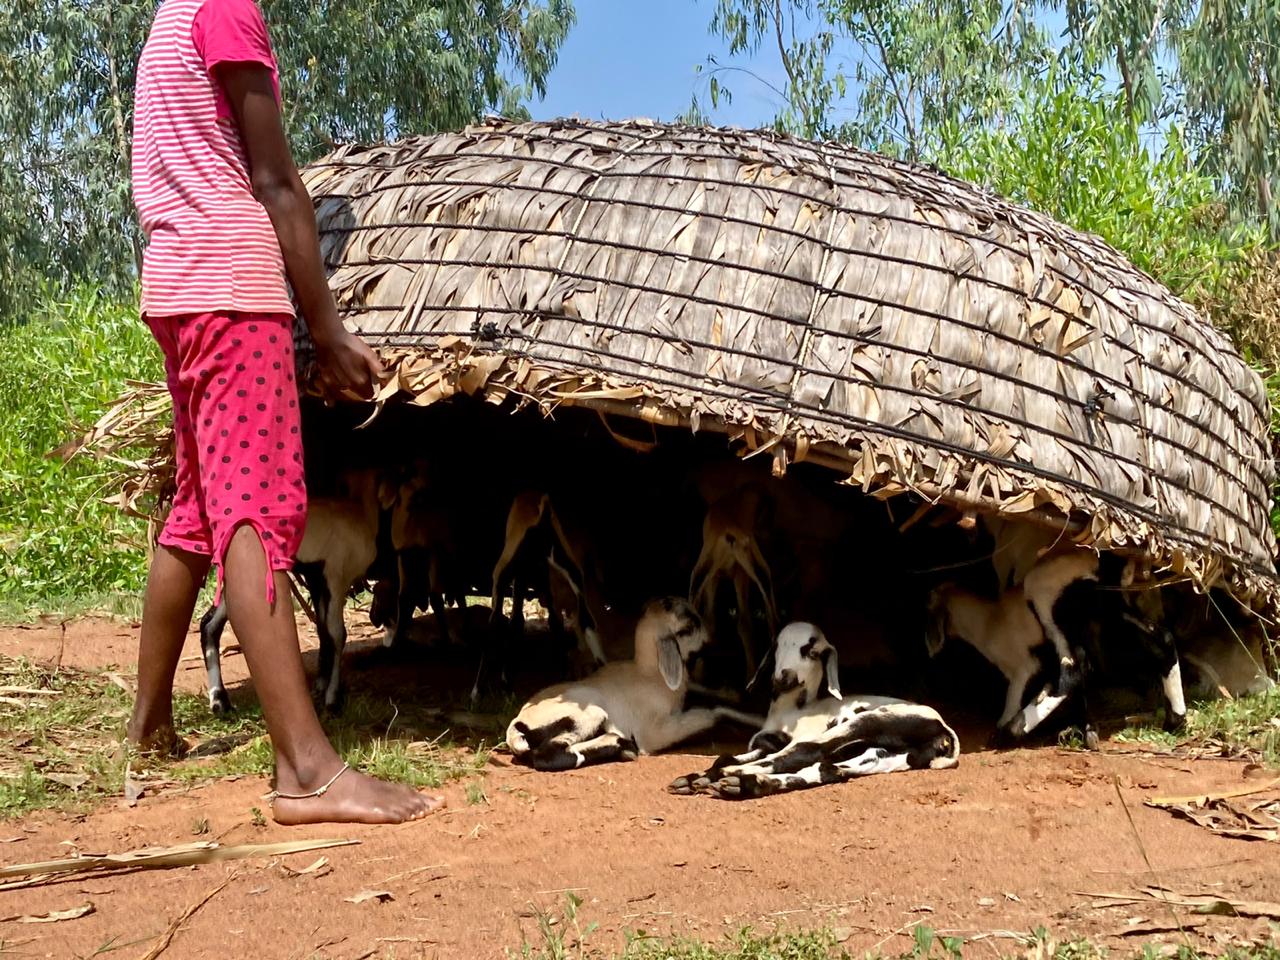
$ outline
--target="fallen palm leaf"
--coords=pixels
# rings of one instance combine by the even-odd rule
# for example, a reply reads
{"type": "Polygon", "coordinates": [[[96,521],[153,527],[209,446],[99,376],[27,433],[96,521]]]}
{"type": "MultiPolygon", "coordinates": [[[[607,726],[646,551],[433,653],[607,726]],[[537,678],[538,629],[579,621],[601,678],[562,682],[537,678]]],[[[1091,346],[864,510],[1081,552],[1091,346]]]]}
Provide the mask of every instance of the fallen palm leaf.
{"type": "Polygon", "coordinates": [[[1280,796],[1273,796],[1253,802],[1241,803],[1244,798],[1264,793],[1274,793],[1280,785],[1280,778],[1254,787],[1218,793],[1179,797],[1149,798],[1144,802],[1149,806],[1165,810],[1224,837],[1272,842],[1280,841],[1280,796]]]}
{"type": "Polygon", "coordinates": [[[1174,797],[1152,797],[1143,802],[1149,806],[1162,807],[1173,805],[1204,805],[1214,801],[1232,799],[1264,792],[1276,788],[1280,788],[1280,778],[1275,778],[1266,783],[1242,789],[1215,793],[1206,793],[1174,797]]]}
{"type": "Polygon", "coordinates": [[[351,897],[344,898],[344,902],[356,904],[371,902],[385,902],[395,900],[394,896],[390,891],[382,890],[364,890],[351,897]]]}
{"type": "Polygon", "coordinates": [[[323,876],[332,871],[328,857],[322,856],[305,868],[296,870],[284,864],[280,865],[282,873],[288,877],[298,877],[311,875],[323,876]]]}
{"type": "Polygon", "coordinates": [[[90,901],[81,905],[61,911],[53,911],[40,915],[13,915],[5,917],[0,917],[0,922],[13,922],[30,924],[59,922],[81,918],[95,912],[95,907],[90,901]]]}
{"type": "Polygon", "coordinates": [[[1161,933],[1174,933],[1197,929],[1204,925],[1204,921],[1189,920],[1179,924],[1175,924],[1168,921],[1144,921],[1112,931],[1110,935],[1118,937],[1135,936],[1143,936],[1161,933]]]}
{"type": "Polygon", "coordinates": [[[352,839],[327,839],[322,840],[222,846],[215,842],[202,842],[165,848],[151,848],[119,854],[96,855],[0,867],[0,878],[33,876],[104,869],[170,868],[258,857],[271,857],[347,845],[357,845],[360,841],[352,839]]]}
{"type": "Polygon", "coordinates": [[[1261,901],[1237,901],[1216,893],[1184,894],[1162,886],[1149,885],[1136,894],[1096,893],[1080,894],[1119,905],[1147,903],[1154,901],[1174,907],[1185,907],[1197,914],[1213,914],[1251,918],[1263,918],[1280,921],[1280,903],[1261,901]]]}
{"type": "Polygon", "coordinates": [[[201,907],[229,885],[238,874],[234,871],[218,885],[200,899],[192,904],[186,911],[172,922],[155,946],[144,956],[142,960],[154,960],[162,954],[169,946],[180,927],[192,917],[201,907]]]}
{"type": "Polygon", "coordinates": [[[59,773],[51,773],[49,774],[44,774],[44,779],[65,787],[76,792],[89,781],[89,777],[82,774],[69,773],[65,774],[59,773]]]}

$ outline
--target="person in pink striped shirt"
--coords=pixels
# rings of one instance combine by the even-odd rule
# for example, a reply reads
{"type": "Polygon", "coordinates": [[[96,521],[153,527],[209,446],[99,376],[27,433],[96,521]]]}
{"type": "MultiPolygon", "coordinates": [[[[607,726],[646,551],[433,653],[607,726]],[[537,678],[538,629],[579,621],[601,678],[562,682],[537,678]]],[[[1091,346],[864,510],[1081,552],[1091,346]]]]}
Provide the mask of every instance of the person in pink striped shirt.
{"type": "Polygon", "coordinates": [[[134,199],[147,242],[142,272],[142,312],[163,352],[174,411],[178,487],[148,577],[139,650],[138,690],[127,737],[143,749],[172,750],[176,745],[172,714],[173,678],[200,588],[212,564],[255,684],[277,759],[273,817],[283,824],[338,822],[394,823],[423,817],[444,800],[365,776],[345,765],[326,738],[308,694],[286,578],[307,517],[297,387],[294,381],[292,287],[317,352],[322,384],[331,393],[368,397],[382,370],[376,354],[343,327],[325,279],[312,204],[300,180],[283,131],[277,68],[265,23],[255,0],[165,0],[158,11],[138,65],[132,167],[134,199]]]}

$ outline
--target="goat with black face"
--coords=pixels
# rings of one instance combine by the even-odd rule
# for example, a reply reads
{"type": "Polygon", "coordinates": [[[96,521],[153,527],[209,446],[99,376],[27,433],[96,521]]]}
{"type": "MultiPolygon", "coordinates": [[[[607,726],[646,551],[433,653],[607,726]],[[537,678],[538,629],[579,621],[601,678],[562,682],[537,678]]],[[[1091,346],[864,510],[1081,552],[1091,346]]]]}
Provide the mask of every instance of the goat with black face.
{"type": "Polygon", "coordinates": [[[774,645],[773,698],[764,725],[752,738],[744,755],[720,757],[707,772],[678,778],[668,789],[677,794],[703,793],[726,799],[743,799],[838,782],[863,776],[913,769],[943,769],[958,765],[960,743],[954,731],[929,707],[894,698],[871,695],[844,696],[840,689],[837,652],[818,627],[807,623],[792,623],[782,629],[774,645]]]}

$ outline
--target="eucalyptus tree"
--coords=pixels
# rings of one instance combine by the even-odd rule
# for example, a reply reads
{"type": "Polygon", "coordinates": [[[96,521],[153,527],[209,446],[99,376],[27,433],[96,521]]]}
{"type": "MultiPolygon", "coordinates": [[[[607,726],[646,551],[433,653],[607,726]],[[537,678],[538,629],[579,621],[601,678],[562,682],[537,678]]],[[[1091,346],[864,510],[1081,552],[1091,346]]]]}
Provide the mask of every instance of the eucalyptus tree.
{"type": "MultiPolygon", "coordinates": [[[[726,41],[731,55],[756,52],[766,45],[776,48],[786,76],[785,89],[778,91],[785,105],[775,121],[779,128],[810,137],[833,138],[915,160],[929,159],[936,150],[941,129],[994,123],[1009,106],[1024,78],[1045,68],[1051,56],[1049,36],[1035,21],[1033,4],[1011,0],[716,0],[710,31],[726,41]]],[[[709,90],[712,103],[732,95],[730,68],[712,62],[709,90]]]]}

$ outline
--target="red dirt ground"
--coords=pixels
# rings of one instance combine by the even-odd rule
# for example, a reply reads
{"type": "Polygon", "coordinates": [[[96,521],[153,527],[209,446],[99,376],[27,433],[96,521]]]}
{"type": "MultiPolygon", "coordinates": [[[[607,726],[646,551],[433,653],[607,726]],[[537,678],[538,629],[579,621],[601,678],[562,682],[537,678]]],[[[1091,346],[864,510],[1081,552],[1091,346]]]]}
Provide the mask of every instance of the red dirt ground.
{"type": "MultiPolygon", "coordinates": [[[[582,897],[581,920],[601,924],[588,942],[602,949],[621,944],[621,931],[639,929],[714,939],[747,923],[762,929],[834,927],[852,953],[906,950],[913,922],[968,936],[1046,926],[1059,938],[1084,933],[1129,954],[1149,940],[1178,941],[1178,934],[1119,938],[1134,917],[1166,923],[1169,909],[1154,904],[1105,907],[1090,893],[1132,893],[1149,883],[1258,901],[1280,901],[1280,847],[1221,837],[1142,804],[1144,797],[1236,787],[1244,781],[1240,764],[1128,755],[1109,744],[1099,756],[1050,749],[966,753],[958,770],[899,774],[745,803],[669,796],[663,785],[706,762],[706,755],[671,755],[559,774],[539,774],[495,759],[483,783],[488,802],[468,806],[461,786],[446,787],[450,808],[426,822],[393,828],[252,826],[250,808],[263,805],[264,782],[244,779],[142,800],[136,809],[109,803],[86,817],[47,813],[0,825],[0,863],[190,842],[192,822],[205,817],[222,843],[349,837],[360,844],[285,858],[73,879],[0,893],[0,917],[63,910],[91,901],[96,910],[84,918],[41,926],[0,922],[0,955],[86,957],[110,943],[126,957],[143,956],[169,924],[231,875],[231,882],[179,929],[164,957],[210,958],[502,957],[536,935],[535,909],[559,911],[568,890],[582,897]],[[282,864],[301,870],[324,854],[333,867],[326,875],[288,876],[282,864]],[[346,899],[368,889],[390,891],[390,901],[351,903],[346,899]]],[[[77,667],[131,664],[137,628],[126,622],[85,620],[68,624],[64,644],[57,624],[0,629],[0,656],[27,656],[77,667]]],[[[1266,922],[1195,916],[1200,939],[1267,935],[1266,922]]],[[[969,957],[1014,953],[1014,941],[993,938],[967,948],[969,957]]],[[[202,689],[198,660],[179,680],[186,689],[202,689]]],[[[227,658],[228,680],[243,677],[243,658],[227,658]]]]}

